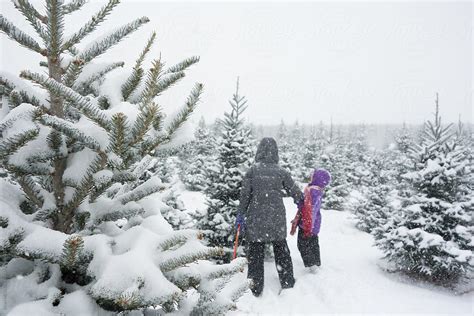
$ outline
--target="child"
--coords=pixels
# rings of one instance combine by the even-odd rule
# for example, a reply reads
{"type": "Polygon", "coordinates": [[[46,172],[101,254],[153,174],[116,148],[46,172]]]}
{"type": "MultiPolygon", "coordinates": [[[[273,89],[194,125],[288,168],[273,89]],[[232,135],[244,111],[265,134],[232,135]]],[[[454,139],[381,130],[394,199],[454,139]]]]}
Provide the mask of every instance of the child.
{"type": "Polygon", "coordinates": [[[321,220],[321,215],[320,210],[324,188],[330,183],[331,179],[329,172],[323,169],[316,169],[312,174],[311,181],[306,187],[304,191],[304,202],[298,206],[298,211],[295,217],[291,222],[292,226],[290,234],[294,235],[297,226],[299,227],[297,245],[303,260],[305,267],[310,267],[311,272],[316,272],[317,267],[319,267],[321,263],[318,236],[320,230],[321,220]]]}

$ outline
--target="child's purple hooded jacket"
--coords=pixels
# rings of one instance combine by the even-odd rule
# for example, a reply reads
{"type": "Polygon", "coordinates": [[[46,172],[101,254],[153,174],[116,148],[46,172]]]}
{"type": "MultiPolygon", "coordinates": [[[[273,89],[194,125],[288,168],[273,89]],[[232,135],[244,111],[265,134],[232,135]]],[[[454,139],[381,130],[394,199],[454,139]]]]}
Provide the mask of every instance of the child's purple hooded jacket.
{"type": "Polygon", "coordinates": [[[330,183],[331,179],[329,172],[323,169],[318,169],[313,172],[311,181],[305,189],[304,192],[304,202],[301,206],[300,210],[301,220],[299,223],[299,227],[303,230],[305,237],[313,236],[319,234],[321,223],[321,213],[320,211],[323,193],[324,188],[330,183]]]}

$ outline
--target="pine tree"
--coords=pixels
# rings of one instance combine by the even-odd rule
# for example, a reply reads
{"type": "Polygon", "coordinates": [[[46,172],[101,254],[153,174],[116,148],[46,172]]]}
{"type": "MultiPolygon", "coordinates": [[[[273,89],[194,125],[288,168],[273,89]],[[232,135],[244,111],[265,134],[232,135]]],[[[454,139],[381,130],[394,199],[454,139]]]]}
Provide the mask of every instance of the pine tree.
{"type": "Polygon", "coordinates": [[[357,218],[356,227],[365,232],[372,232],[375,228],[380,227],[385,224],[386,220],[390,216],[388,204],[391,196],[394,189],[393,185],[394,175],[390,161],[390,156],[384,152],[375,152],[373,156],[368,159],[368,168],[369,172],[364,180],[365,186],[358,192],[363,195],[359,202],[352,210],[355,214],[357,218]]]}
{"type": "Polygon", "coordinates": [[[472,273],[474,265],[472,238],[474,227],[472,220],[474,205],[472,185],[472,175],[473,165],[472,156],[466,156],[466,149],[455,142],[451,125],[442,127],[437,97],[434,121],[427,121],[424,126],[420,145],[414,145],[410,152],[415,169],[403,176],[411,189],[411,194],[401,199],[399,209],[387,223],[375,232],[376,244],[383,250],[387,260],[393,264],[395,268],[415,276],[424,278],[436,283],[448,285],[472,273]]]}
{"type": "Polygon", "coordinates": [[[346,166],[350,164],[348,158],[347,147],[341,138],[334,134],[330,137],[331,141],[324,149],[323,153],[320,158],[320,166],[330,172],[332,178],[331,182],[325,191],[323,202],[323,209],[329,209],[338,210],[342,211],[348,195],[350,191],[350,187],[347,179],[346,166]]]}
{"type": "Polygon", "coordinates": [[[413,144],[412,136],[411,136],[405,123],[403,123],[402,129],[399,131],[395,138],[396,143],[398,149],[401,153],[406,154],[408,153],[413,144]]]}
{"type": "Polygon", "coordinates": [[[208,238],[209,244],[213,246],[230,246],[232,242],[235,218],[240,195],[241,184],[246,171],[249,167],[253,156],[252,148],[254,144],[251,135],[250,129],[244,125],[243,113],[247,107],[245,97],[239,94],[239,82],[237,79],[237,84],[236,91],[230,101],[231,111],[224,114],[225,118],[220,123],[220,134],[216,141],[217,153],[217,158],[214,163],[210,165],[208,170],[209,182],[205,192],[208,198],[208,207],[207,214],[198,223],[199,229],[210,231],[208,238]]]}
{"type": "Polygon", "coordinates": [[[289,139],[289,133],[288,128],[285,124],[282,119],[278,128],[277,136],[279,152],[280,162],[279,161],[280,166],[288,171],[293,174],[292,166],[290,162],[291,162],[292,152],[289,139]]]}
{"type": "MultiPolygon", "coordinates": [[[[95,60],[148,21],[146,17],[139,18],[79,49],[79,44],[98,27],[118,4],[120,0],[111,0],[74,33],[66,36],[64,32],[67,15],[80,10],[87,1],[46,0],[45,12],[40,12],[26,0],[18,0],[13,3],[32,26],[37,35],[34,39],[0,14],[0,30],[22,46],[38,54],[41,59],[40,64],[48,71],[44,74],[23,70],[19,76],[36,87],[0,74],[0,86],[9,111],[0,123],[0,160],[9,177],[1,179],[0,220],[2,235],[0,240],[1,286],[15,287],[25,283],[5,273],[11,265],[18,266],[31,288],[25,290],[30,300],[37,300],[38,306],[50,313],[61,313],[60,302],[67,295],[89,296],[93,308],[121,311],[159,305],[168,311],[174,310],[187,295],[187,289],[236,272],[237,263],[216,267],[212,275],[208,275],[209,267],[198,264],[191,270],[187,266],[199,259],[222,254],[222,249],[203,246],[196,231],[174,231],[164,221],[155,202],[160,202],[159,193],[165,187],[158,177],[153,177],[142,183],[139,179],[151,160],[157,146],[172,142],[177,131],[193,112],[201,95],[202,84],[195,85],[180,112],[165,125],[164,116],[154,99],[183,78],[187,69],[198,61],[199,57],[191,57],[174,66],[165,67],[161,59],[154,60],[148,71],[142,66],[156,36],[152,34],[131,71],[121,82],[113,82],[115,91],[104,92],[110,74],[125,66],[123,62],[111,62],[104,66],[95,65],[95,60]],[[185,271],[196,283],[186,284],[180,276],[185,271]],[[64,283],[77,283],[71,287],[64,283]]],[[[223,313],[232,305],[222,306],[213,299],[209,304],[223,313]]],[[[14,308],[18,314],[22,314],[20,305],[14,308]]],[[[7,303],[13,301],[15,297],[7,297],[7,303]]],[[[219,297],[221,292],[217,288],[215,296],[219,297]]],[[[237,289],[231,294],[240,293],[241,289],[237,289]]]]}
{"type": "Polygon", "coordinates": [[[191,157],[188,158],[187,164],[184,168],[181,178],[189,190],[196,191],[204,191],[208,184],[208,178],[206,172],[211,161],[214,160],[214,141],[215,141],[211,135],[209,130],[205,124],[205,120],[201,119],[195,133],[195,139],[192,144],[192,148],[190,152],[191,157]]]}
{"type": "Polygon", "coordinates": [[[286,169],[288,169],[292,175],[297,181],[302,182],[306,175],[303,175],[303,156],[305,148],[304,145],[306,140],[305,139],[304,131],[302,125],[296,120],[289,132],[287,144],[288,148],[287,154],[283,154],[283,158],[284,166],[287,165],[286,169]]]}
{"type": "Polygon", "coordinates": [[[371,154],[368,147],[367,140],[367,133],[365,125],[356,126],[349,129],[349,135],[353,135],[346,143],[346,156],[348,163],[344,165],[348,183],[352,189],[357,189],[361,191],[371,185],[369,180],[370,174],[368,164],[371,154]]]}

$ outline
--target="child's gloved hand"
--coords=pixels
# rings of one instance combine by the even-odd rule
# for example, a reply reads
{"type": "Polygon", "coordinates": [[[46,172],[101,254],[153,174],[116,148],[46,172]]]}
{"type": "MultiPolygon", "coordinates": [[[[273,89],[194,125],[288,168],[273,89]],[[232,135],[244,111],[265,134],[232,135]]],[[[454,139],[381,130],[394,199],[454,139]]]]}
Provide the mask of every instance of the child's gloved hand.
{"type": "Polygon", "coordinates": [[[299,212],[291,222],[292,226],[291,225],[290,235],[292,235],[292,237],[295,233],[300,219],[300,215],[299,215],[300,213],[299,212]]]}
{"type": "Polygon", "coordinates": [[[239,224],[240,226],[241,233],[242,232],[244,232],[245,228],[245,220],[243,215],[242,214],[238,214],[236,218],[235,227],[237,231],[239,224]]]}

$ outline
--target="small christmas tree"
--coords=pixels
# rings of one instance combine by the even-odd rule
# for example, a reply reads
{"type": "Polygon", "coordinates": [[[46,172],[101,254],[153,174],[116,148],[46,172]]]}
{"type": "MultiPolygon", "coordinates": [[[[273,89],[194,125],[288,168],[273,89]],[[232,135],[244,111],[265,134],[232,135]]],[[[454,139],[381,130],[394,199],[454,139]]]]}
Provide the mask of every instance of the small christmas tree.
{"type": "Polygon", "coordinates": [[[421,144],[412,147],[411,158],[415,166],[413,171],[404,175],[404,179],[410,186],[412,192],[409,196],[401,198],[399,209],[386,224],[376,231],[376,243],[384,252],[386,259],[393,264],[396,269],[442,284],[450,284],[472,273],[474,262],[472,238],[474,231],[472,220],[474,205],[472,186],[472,157],[466,156],[466,150],[457,144],[454,140],[450,125],[443,127],[439,113],[438,99],[436,99],[436,109],[434,121],[426,122],[423,129],[421,144]]]}
{"type": "Polygon", "coordinates": [[[242,180],[246,171],[249,167],[253,157],[253,142],[250,129],[244,125],[244,120],[242,115],[246,108],[246,102],[245,98],[239,94],[239,82],[237,79],[237,87],[232,99],[230,101],[231,109],[231,113],[225,113],[225,119],[220,122],[220,134],[216,141],[217,153],[217,158],[215,162],[209,166],[208,172],[210,181],[206,190],[206,194],[208,198],[208,208],[206,216],[198,222],[198,227],[203,230],[209,231],[208,237],[209,245],[230,246],[232,242],[235,218],[240,194],[242,180]]]}

